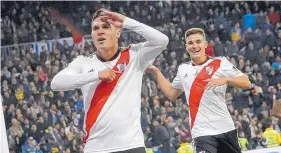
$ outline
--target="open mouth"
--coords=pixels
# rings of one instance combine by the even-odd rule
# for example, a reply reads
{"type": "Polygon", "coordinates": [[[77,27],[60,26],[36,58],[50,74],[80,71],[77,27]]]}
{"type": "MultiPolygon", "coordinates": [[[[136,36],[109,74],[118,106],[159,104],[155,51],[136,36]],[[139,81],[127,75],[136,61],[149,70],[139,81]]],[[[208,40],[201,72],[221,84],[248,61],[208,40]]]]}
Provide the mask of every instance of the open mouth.
{"type": "Polygon", "coordinates": [[[201,49],[199,48],[197,49],[191,50],[192,53],[199,53],[201,49]]]}
{"type": "Polygon", "coordinates": [[[106,39],[105,38],[101,37],[97,39],[98,42],[102,42],[106,39]]]}

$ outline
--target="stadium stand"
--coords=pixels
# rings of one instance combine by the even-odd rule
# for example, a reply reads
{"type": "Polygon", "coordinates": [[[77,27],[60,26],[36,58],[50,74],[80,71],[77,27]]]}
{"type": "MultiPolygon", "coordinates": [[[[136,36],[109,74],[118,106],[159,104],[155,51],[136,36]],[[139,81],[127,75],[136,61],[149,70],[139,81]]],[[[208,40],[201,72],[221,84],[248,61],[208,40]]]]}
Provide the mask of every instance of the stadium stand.
{"type": "MultiPolygon", "coordinates": [[[[280,134],[281,128],[281,120],[271,116],[271,109],[274,102],[281,99],[281,41],[280,2],[183,2],[177,1],[121,2],[24,2],[1,2],[1,93],[3,97],[3,107],[6,125],[9,148],[12,153],[26,153],[30,152],[43,153],[83,153],[83,119],[84,115],[83,106],[83,97],[78,89],[67,92],[53,92],[50,88],[50,81],[55,74],[65,67],[79,54],[88,55],[95,51],[89,37],[90,32],[91,14],[99,8],[103,7],[126,15],[154,27],[169,36],[170,42],[167,48],[157,58],[154,63],[170,81],[175,77],[178,65],[183,62],[188,61],[189,57],[184,52],[184,33],[188,28],[197,27],[205,29],[209,44],[207,49],[210,55],[219,56],[225,56],[239,69],[248,75],[252,83],[252,90],[242,90],[229,87],[226,95],[227,105],[239,134],[241,143],[248,142],[242,149],[247,150],[264,148],[268,145],[263,133],[265,129],[264,120],[269,118],[273,120],[272,128],[280,134]],[[84,35],[86,40],[84,50],[80,50],[73,46],[72,39],[59,39],[72,36],[69,30],[49,15],[49,8],[55,8],[67,17],[84,35]],[[42,43],[49,44],[42,47],[42,43]]],[[[148,152],[160,153],[161,141],[160,137],[169,133],[170,147],[169,153],[175,153],[182,143],[190,142],[191,138],[188,115],[189,108],[183,95],[173,103],[166,99],[163,94],[158,90],[157,85],[150,75],[146,75],[143,79],[141,108],[142,112],[141,119],[142,127],[148,152]],[[157,120],[161,126],[165,127],[164,133],[156,133],[152,122],[157,120]]],[[[124,31],[120,40],[121,46],[140,41],[143,39],[134,33],[124,31]]]]}

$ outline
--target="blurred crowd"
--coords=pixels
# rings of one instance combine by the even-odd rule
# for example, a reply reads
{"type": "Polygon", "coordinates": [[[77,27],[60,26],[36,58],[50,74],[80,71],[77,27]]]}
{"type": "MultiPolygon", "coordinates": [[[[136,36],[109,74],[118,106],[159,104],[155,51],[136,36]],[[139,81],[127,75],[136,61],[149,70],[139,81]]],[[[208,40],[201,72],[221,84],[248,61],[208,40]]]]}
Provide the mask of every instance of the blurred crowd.
{"type": "MultiPolygon", "coordinates": [[[[239,134],[243,150],[255,149],[269,147],[266,140],[265,129],[271,127],[280,134],[281,121],[271,116],[271,110],[273,103],[281,100],[281,41],[280,2],[182,2],[178,1],[130,2],[24,2],[1,2],[1,46],[8,45],[61,38],[71,36],[68,30],[49,16],[48,8],[53,7],[65,14],[85,35],[90,33],[91,14],[100,7],[106,8],[123,14],[155,28],[169,36],[170,42],[167,48],[156,59],[154,65],[158,67],[171,82],[176,75],[177,68],[181,63],[190,60],[184,49],[184,33],[188,28],[195,27],[204,28],[209,44],[206,50],[210,56],[225,56],[240,70],[249,76],[252,83],[251,91],[228,87],[226,95],[226,103],[239,134]],[[243,17],[247,14],[255,15],[255,23],[254,28],[244,27],[243,17]]],[[[66,43],[61,51],[55,48],[50,52],[46,49],[39,54],[30,46],[11,49],[9,57],[1,58],[1,91],[9,145],[11,152],[22,153],[34,152],[39,153],[80,153],[83,149],[82,141],[84,136],[83,127],[84,110],[83,97],[79,90],[63,92],[53,92],[50,88],[50,82],[55,74],[65,67],[79,54],[88,55],[94,52],[94,48],[92,42],[86,42],[84,50],[80,50],[66,43]]],[[[170,144],[169,153],[175,153],[181,144],[190,143],[191,137],[189,123],[189,108],[183,95],[174,102],[169,101],[158,88],[154,79],[149,75],[144,75],[143,80],[141,106],[141,122],[147,148],[154,148],[149,151],[158,152],[166,141],[170,144]]],[[[123,32],[120,42],[121,46],[142,41],[142,37],[130,32],[123,32]]]]}

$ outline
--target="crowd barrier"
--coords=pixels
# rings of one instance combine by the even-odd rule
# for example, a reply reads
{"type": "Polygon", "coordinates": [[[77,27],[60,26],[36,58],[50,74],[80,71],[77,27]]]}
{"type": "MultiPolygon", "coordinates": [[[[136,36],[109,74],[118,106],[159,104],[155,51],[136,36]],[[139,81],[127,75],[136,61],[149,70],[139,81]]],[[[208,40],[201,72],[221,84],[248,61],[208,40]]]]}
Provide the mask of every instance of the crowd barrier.
{"type": "MultiPolygon", "coordinates": [[[[61,45],[62,44],[65,42],[69,44],[69,46],[72,46],[74,42],[73,41],[72,37],[69,37],[65,38],[57,39],[42,41],[26,43],[17,44],[11,45],[1,46],[1,57],[4,58],[5,58],[11,55],[12,52],[10,51],[16,51],[16,54],[19,54],[21,50],[25,50],[27,51],[32,47],[39,55],[44,48],[48,50],[48,51],[52,51],[52,49],[53,45],[57,43],[58,41],[61,45]]],[[[91,41],[91,35],[85,35],[84,37],[86,41],[91,41]]]]}

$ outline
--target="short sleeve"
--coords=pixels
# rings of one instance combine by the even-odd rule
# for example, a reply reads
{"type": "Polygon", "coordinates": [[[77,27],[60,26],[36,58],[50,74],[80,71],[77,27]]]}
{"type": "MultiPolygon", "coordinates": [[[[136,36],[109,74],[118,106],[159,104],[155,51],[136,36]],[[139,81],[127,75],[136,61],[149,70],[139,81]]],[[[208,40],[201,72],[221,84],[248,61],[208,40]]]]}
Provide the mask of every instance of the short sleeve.
{"type": "Polygon", "coordinates": [[[176,89],[180,89],[180,90],[184,91],[183,87],[181,83],[179,75],[179,70],[178,72],[172,83],[172,87],[176,89]]]}
{"type": "Polygon", "coordinates": [[[220,60],[222,60],[220,68],[222,73],[222,75],[224,75],[226,77],[238,77],[244,75],[240,70],[236,68],[233,64],[224,57],[220,60]]]}

